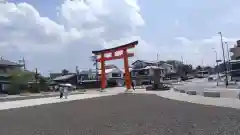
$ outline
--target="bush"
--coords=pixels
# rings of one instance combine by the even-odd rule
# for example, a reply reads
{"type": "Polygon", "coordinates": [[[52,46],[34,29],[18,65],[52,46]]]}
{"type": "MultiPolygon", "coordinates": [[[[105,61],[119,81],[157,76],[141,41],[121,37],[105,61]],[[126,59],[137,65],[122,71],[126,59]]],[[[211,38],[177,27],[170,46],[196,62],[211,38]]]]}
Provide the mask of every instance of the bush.
{"type": "Polygon", "coordinates": [[[13,85],[9,85],[11,86],[7,89],[7,94],[12,95],[20,94],[21,92],[21,91],[17,85],[11,84],[13,85]]]}
{"type": "Polygon", "coordinates": [[[40,77],[39,80],[39,89],[43,91],[48,91],[48,84],[46,79],[42,77],[40,77]]]}
{"type": "Polygon", "coordinates": [[[34,73],[20,70],[12,70],[14,71],[10,71],[9,74],[11,76],[10,79],[10,83],[11,83],[9,88],[8,90],[8,94],[12,94],[10,95],[16,94],[20,94],[22,91],[27,89],[28,87],[28,82],[32,81],[33,79],[34,81],[34,73]]]}
{"type": "Polygon", "coordinates": [[[40,92],[39,85],[36,83],[34,83],[30,86],[29,91],[29,92],[34,93],[39,93],[40,92]]]}

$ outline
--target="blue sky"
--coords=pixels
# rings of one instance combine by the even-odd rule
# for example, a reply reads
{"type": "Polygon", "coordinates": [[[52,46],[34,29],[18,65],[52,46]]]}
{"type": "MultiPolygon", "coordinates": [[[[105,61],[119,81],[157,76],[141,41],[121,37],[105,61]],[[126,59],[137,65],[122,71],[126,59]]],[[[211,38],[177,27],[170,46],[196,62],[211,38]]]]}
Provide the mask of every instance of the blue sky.
{"type": "MultiPolygon", "coordinates": [[[[139,46],[135,49],[136,57],[131,60],[140,59],[155,60],[158,52],[161,60],[172,59],[176,59],[180,60],[183,55],[184,61],[195,66],[201,64],[202,58],[205,65],[214,65],[215,58],[212,47],[219,52],[219,58],[221,54],[220,38],[217,32],[221,31],[224,36],[224,40],[229,42],[229,46],[233,46],[235,42],[239,37],[240,23],[239,15],[240,11],[240,0],[203,0],[199,1],[187,0],[120,0],[113,1],[107,0],[85,0],[86,3],[77,0],[74,2],[66,0],[50,0],[46,1],[40,0],[9,0],[9,4],[3,5],[5,8],[0,9],[0,30],[3,31],[9,26],[17,28],[19,34],[15,35],[13,31],[7,30],[8,37],[1,35],[4,40],[0,41],[1,55],[7,59],[15,61],[24,56],[28,61],[28,68],[33,69],[36,67],[41,68],[42,72],[46,73],[50,71],[60,71],[63,67],[73,71],[76,65],[84,69],[91,68],[92,64],[88,59],[91,54],[91,50],[119,45],[135,39],[139,40],[139,46]],[[1,22],[1,13],[4,19],[8,18],[9,22],[1,22]],[[25,24],[19,22],[26,22],[26,26],[25,24]],[[17,9],[12,12],[13,8],[17,9]],[[39,17],[36,13],[39,13],[39,17]]],[[[113,63],[121,66],[122,62],[118,61],[113,63]]]]}

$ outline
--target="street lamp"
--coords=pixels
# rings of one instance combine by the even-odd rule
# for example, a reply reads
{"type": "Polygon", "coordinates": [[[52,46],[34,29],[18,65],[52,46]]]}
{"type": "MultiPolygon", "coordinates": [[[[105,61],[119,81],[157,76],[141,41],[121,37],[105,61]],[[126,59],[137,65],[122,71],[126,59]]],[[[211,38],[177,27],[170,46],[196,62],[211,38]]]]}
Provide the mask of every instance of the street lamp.
{"type": "Polygon", "coordinates": [[[226,81],[226,88],[228,85],[228,78],[227,71],[225,70],[227,70],[225,58],[225,54],[223,41],[222,34],[223,33],[219,32],[217,33],[219,34],[221,38],[221,42],[223,55],[224,69],[226,81]]]}

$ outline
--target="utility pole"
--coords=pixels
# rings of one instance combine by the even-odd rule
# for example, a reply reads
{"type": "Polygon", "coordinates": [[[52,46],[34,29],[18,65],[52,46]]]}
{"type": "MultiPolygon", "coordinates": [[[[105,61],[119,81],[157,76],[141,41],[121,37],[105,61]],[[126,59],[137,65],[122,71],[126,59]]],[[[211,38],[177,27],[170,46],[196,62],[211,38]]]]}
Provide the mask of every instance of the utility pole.
{"type": "Polygon", "coordinates": [[[39,93],[39,83],[41,83],[37,81],[39,81],[39,77],[38,70],[39,69],[35,68],[35,83],[37,88],[36,88],[39,93]]]}
{"type": "Polygon", "coordinates": [[[26,70],[26,62],[24,58],[24,56],[20,61],[19,59],[19,63],[22,63],[23,65],[24,70],[26,70]]]}
{"type": "Polygon", "coordinates": [[[204,66],[203,57],[202,60],[202,72],[201,70],[202,74],[202,77],[204,77],[204,72],[203,74],[204,70],[204,66]]]}
{"type": "Polygon", "coordinates": [[[24,70],[26,70],[26,62],[24,58],[24,56],[22,60],[23,62],[24,70]]]}
{"type": "Polygon", "coordinates": [[[214,50],[216,57],[216,62],[217,76],[217,87],[219,84],[219,77],[220,79],[219,72],[219,68],[218,61],[219,63],[217,51],[215,50],[214,50]]]}
{"type": "Polygon", "coordinates": [[[227,46],[227,50],[228,62],[227,61],[228,65],[227,63],[228,67],[227,65],[228,69],[228,72],[230,72],[230,58],[229,47],[228,42],[225,42],[226,46],[227,46]]]}
{"type": "Polygon", "coordinates": [[[157,53],[157,61],[159,61],[159,53],[157,53]]]}
{"type": "Polygon", "coordinates": [[[226,84],[226,88],[228,85],[228,80],[227,69],[226,65],[225,54],[223,41],[222,34],[221,32],[217,33],[219,34],[221,38],[221,42],[223,55],[224,68],[225,72],[224,70],[225,74],[226,84]]]}
{"type": "Polygon", "coordinates": [[[76,80],[78,86],[79,80],[79,73],[78,66],[76,66],[76,80]]]}
{"type": "Polygon", "coordinates": [[[38,76],[39,78],[38,74],[38,70],[39,69],[35,68],[35,80],[37,83],[38,80],[38,76]]]}
{"type": "Polygon", "coordinates": [[[184,64],[183,56],[181,56],[182,64],[184,64]]]}

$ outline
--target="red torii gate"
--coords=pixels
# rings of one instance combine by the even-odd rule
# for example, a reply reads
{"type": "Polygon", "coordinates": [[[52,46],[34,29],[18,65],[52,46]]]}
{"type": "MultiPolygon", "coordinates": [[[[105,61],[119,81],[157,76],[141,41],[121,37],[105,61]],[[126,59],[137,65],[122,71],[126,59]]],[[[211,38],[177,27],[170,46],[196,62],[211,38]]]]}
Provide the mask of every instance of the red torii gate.
{"type": "Polygon", "coordinates": [[[114,48],[106,49],[97,51],[93,51],[91,52],[97,56],[100,55],[100,58],[97,58],[97,61],[101,63],[101,87],[103,90],[106,86],[106,82],[105,67],[105,61],[107,61],[119,59],[124,59],[125,77],[125,82],[127,90],[129,90],[131,87],[131,76],[129,71],[128,58],[129,57],[133,57],[134,55],[134,53],[128,53],[127,50],[128,49],[134,48],[138,43],[138,41],[136,41],[123,45],[114,48]],[[116,55],[116,52],[120,52],[118,51],[122,51],[122,54],[120,55],[116,55]],[[111,56],[109,57],[105,57],[105,54],[111,54],[111,56]]]}

